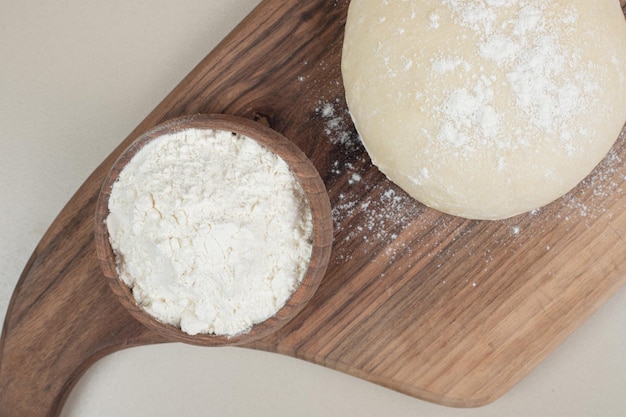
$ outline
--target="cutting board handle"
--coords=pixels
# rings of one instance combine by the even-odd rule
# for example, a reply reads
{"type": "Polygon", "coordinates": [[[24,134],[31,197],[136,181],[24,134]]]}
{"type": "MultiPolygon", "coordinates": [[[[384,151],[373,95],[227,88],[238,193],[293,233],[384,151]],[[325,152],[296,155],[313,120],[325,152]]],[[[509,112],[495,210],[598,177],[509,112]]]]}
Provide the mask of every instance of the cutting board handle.
{"type": "MultiPolygon", "coordinates": [[[[69,217],[63,211],[57,218],[35,251],[25,269],[13,294],[7,314],[0,343],[0,417],[14,416],[45,417],[57,416],[70,390],[88,367],[98,359],[112,352],[128,347],[166,341],[143,326],[128,313],[110,291],[97,261],[91,219],[95,209],[95,199],[91,199],[75,216],[69,217]]],[[[73,201],[96,193],[83,190],[74,197],[73,201]]]]}

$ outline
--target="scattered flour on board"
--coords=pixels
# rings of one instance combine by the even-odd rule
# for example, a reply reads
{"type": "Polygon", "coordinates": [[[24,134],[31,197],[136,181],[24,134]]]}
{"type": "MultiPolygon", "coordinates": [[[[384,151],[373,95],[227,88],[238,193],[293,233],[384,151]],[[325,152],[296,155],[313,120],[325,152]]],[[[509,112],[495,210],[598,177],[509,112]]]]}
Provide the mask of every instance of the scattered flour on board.
{"type": "Polygon", "coordinates": [[[353,131],[350,121],[349,114],[345,106],[341,106],[341,100],[337,99],[333,101],[320,102],[314,111],[321,116],[324,122],[324,133],[331,142],[336,145],[340,145],[348,149],[353,150],[361,145],[358,137],[353,131]]]}
{"type": "MultiPolygon", "coordinates": [[[[369,181],[372,165],[351,122],[349,111],[341,100],[319,100],[315,112],[324,121],[324,138],[341,149],[339,155],[331,164],[330,173],[336,178],[346,178],[342,190],[332,202],[332,214],[335,231],[336,251],[335,261],[340,263],[355,257],[360,257],[382,244],[385,248],[385,255],[392,260],[397,256],[423,256],[444,258],[457,256],[455,251],[461,250],[468,256],[479,258],[484,265],[485,271],[489,268],[494,256],[491,249],[483,247],[469,239],[461,249],[453,245],[439,253],[433,248],[420,247],[421,238],[399,239],[403,231],[412,224],[419,224],[424,230],[429,229],[437,233],[444,233],[455,226],[451,216],[427,216],[423,207],[408,195],[388,181],[369,181]],[[356,187],[366,189],[357,191],[356,187]]],[[[575,189],[548,207],[534,210],[524,215],[501,221],[503,231],[497,242],[509,253],[513,253],[533,239],[528,233],[541,234],[554,223],[555,218],[569,229],[581,226],[588,228],[601,216],[613,217],[606,203],[609,198],[618,198],[626,192],[623,184],[626,179],[621,153],[626,136],[622,133],[613,149],[594,171],[575,189]]],[[[558,242],[546,246],[546,251],[551,250],[558,242]]],[[[467,282],[474,287],[480,284],[471,280],[467,282]]],[[[460,233],[451,243],[463,237],[460,233]]]]}
{"type": "MultiPolygon", "coordinates": [[[[367,177],[372,165],[351,122],[350,115],[344,103],[339,99],[319,101],[314,112],[324,121],[324,137],[334,145],[340,147],[341,153],[331,164],[331,174],[339,178],[347,177],[345,192],[341,192],[333,203],[332,212],[336,238],[346,245],[335,245],[336,248],[354,248],[349,242],[359,239],[359,249],[365,252],[381,243],[388,247],[388,255],[393,255],[394,242],[400,233],[416,216],[421,209],[414,200],[390,182],[386,181],[371,183],[367,177]],[[366,191],[356,189],[362,186],[366,191]]],[[[357,255],[346,250],[338,254],[337,261],[343,261],[357,255]]]]}
{"type": "MultiPolygon", "coordinates": [[[[495,102],[496,87],[505,83],[510,88],[517,107],[526,114],[533,125],[547,133],[558,131],[567,151],[572,151],[575,144],[574,138],[579,134],[575,121],[598,92],[597,83],[583,70],[564,84],[561,76],[568,64],[580,59],[574,50],[563,48],[552,26],[557,21],[574,29],[579,14],[574,6],[566,7],[558,17],[550,16],[544,3],[533,0],[442,0],[442,6],[452,8],[457,23],[477,33],[479,57],[499,67],[509,68],[506,76],[501,78],[474,66],[460,56],[442,56],[430,62],[433,74],[463,73],[473,80],[467,87],[454,90],[435,109],[445,122],[438,133],[440,138],[449,142],[452,149],[470,146],[473,140],[489,141],[494,146],[507,147],[497,141],[504,126],[495,102]],[[514,4],[520,4],[520,12],[506,22],[507,31],[497,20],[492,8],[514,4]]],[[[387,246],[389,255],[396,256],[394,251],[411,250],[420,244],[414,240],[406,246],[396,244],[401,232],[412,223],[444,230],[452,223],[443,221],[440,216],[424,216],[424,209],[411,198],[388,181],[370,182],[371,164],[352,125],[349,112],[342,100],[326,100],[321,98],[314,112],[324,121],[324,137],[346,153],[332,162],[331,174],[345,180],[333,202],[333,218],[339,245],[365,252],[370,248],[382,244],[387,246]],[[439,221],[440,225],[425,224],[424,217],[439,221]],[[350,187],[366,188],[366,192],[354,190],[350,187]],[[350,245],[356,238],[361,240],[358,245],[350,245]]],[[[613,216],[606,201],[624,194],[623,184],[626,179],[621,150],[624,146],[618,143],[600,165],[575,189],[548,207],[531,211],[527,214],[502,221],[502,243],[512,252],[533,239],[528,233],[541,234],[554,225],[555,218],[569,230],[580,226],[589,228],[602,216],[613,216]]],[[[462,251],[483,258],[486,268],[494,257],[490,250],[475,246],[470,242],[462,251]]],[[[430,29],[437,30],[441,24],[441,16],[434,11],[428,16],[430,29]]],[[[363,254],[346,252],[339,254],[339,261],[363,254]]],[[[409,60],[399,63],[399,69],[409,70],[409,60]]],[[[523,137],[513,146],[528,146],[523,137]]],[[[499,169],[504,169],[507,160],[500,158],[499,169]]],[[[554,250],[555,244],[545,245],[546,250],[554,250]]],[[[625,141],[623,134],[618,141],[625,141]]],[[[454,256],[449,252],[443,256],[454,256]]]]}
{"type": "Polygon", "coordinates": [[[611,218],[615,213],[611,212],[606,203],[609,198],[617,198],[624,195],[625,191],[626,173],[623,156],[616,150],[623,149],[622,145],[626,138],[623,130],[616,144],[594,171],[581,182],[577,189],[564,196],[561,200],[565,209],[563,214],[559,214],[560,220],[575,222],[583,222],[588,228],[598,217],[605,215],[611,218]],[[578,194],[576,190],[582,190],[578,194]]]}

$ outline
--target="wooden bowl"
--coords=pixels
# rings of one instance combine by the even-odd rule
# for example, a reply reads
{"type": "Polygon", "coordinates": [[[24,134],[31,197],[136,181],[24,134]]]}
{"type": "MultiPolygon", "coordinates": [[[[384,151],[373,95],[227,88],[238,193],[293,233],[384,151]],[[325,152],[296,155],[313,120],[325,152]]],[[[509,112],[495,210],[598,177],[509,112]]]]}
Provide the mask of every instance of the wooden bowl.
{"type": "Polygon", "coordinates": [[[330,204],[325,187],[316,169],[302,151],[294,144],[276,131],[247,119],[225,115],[193,115],[170,120],[154,127],[136,139],[123,153],[113,165],[103,182],[97,203],[95,217],[95,241],[98,259],[104,274],[112,290],[126,309],[140,322],[157,333],[174,341],[207,346],[244,344],[260,338],[274,332],[291,320],[309,301],[317,289],[325,273],[330,255],[333,235],[330,204]],[[108,202],[112,187],[122,169],[148,142],[159,137],[190,128],[219,130],[234,132],[255,140],[267,149],[282,157],[303,188],[311,208],[313,223],[313,245],[311,259],[301,283],[285,304],[275,315],[264,321],[253,326],[248,332],[233,336],[206,334],[189,335],[176,326],[160,322],[142,308],[135,300],[131,290],[118,276],[115,257],[109,241],[108,231],[105,220],[109,213],[108,202]]]}

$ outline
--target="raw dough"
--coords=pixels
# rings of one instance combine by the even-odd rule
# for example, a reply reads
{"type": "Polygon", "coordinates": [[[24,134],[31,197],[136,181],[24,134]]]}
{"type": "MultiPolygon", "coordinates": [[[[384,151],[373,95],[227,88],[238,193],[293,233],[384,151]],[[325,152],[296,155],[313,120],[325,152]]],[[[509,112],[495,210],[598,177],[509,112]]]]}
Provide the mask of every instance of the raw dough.
{"type": "Polygon", "coordinates": [[[617,138],[626,118],[626,25],[618,0],[406,0],[352,0],[345,29],[342,63],[342,71],[348,106],[356,127],[374,164],[394,182],[423,204],[450,214],[477,219],[502,219],[540,207],[562,196],[578,184],[605,156],[617,138]]]}

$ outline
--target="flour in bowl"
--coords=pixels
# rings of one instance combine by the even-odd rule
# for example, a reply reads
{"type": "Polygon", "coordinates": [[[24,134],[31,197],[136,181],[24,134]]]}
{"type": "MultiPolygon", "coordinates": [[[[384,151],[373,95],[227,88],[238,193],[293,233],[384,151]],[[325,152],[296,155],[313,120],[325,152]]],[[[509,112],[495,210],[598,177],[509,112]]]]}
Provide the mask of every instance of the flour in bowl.
{"type": "Polygon", "coordinates": [[[132,290],[136,301],[157,320],[177,326],[189,334],[206,333],[231,336],[246,332],[255,324],[270,318],[285,304],[304,276],[311,256],[313,231],[311,210],[303,190],[284,160],[252,139],[239,134],[223,131],[190,129],[155,138],[135,155],[121,172],[111,191],[107,226],[119,276],[132,290]]]}

